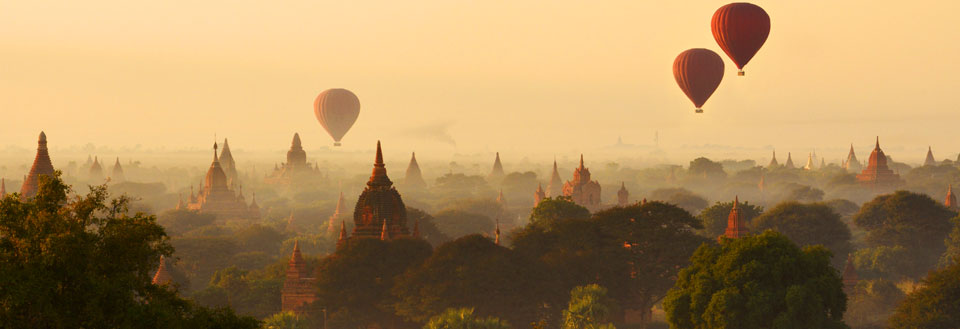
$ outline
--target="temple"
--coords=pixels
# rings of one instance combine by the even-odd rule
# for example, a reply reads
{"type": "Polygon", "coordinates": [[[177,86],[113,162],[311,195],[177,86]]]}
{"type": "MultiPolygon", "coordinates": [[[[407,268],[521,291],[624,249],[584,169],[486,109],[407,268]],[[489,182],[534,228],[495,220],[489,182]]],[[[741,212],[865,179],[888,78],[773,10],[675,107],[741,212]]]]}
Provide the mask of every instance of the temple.
{"type": "Polygon", "coordinates": [[[928,152],[927,152],[923,166],[935,166],[938,164],[937,163],[932,153],[932,147],[928,146],[928,152]]]}
{"type": "Polygon", "coordinates": [[[535,192],[534,199],[534,207],[538,206],[540,202],[546,198],[546,196],[545,192],[542,187],[542,184],[538,184],[538,188],[535,192]]]}
{"type": "Polygon", "coordinates": [[[952,184],[948,186],[948,190],[945,197],[944,206],[953,211],[957,211],[960,207],[958,207],[957,200],[956,198],[952,192],[952,184]]]}
{"type": "Polygon", "coordinates": [[[859,278],[852,260],[852,255],[848,255],[842,275],[843,290],[847,296],[852,296],[855,292],[855,288],[859,281],[859,278]]]}
{"type": "Polygon", "coordinates": [[[505,173],[499,156],[499,152],[497,152],[494,164],[490,173],[488,176],[488,182],[495,183],[500,183],[504,177],[505,173]]]}
{"type": "Polygon", "coordinates": [[[559,174],[556,160],[554,160],[551,178],[548,184],[548,188],[546,192],[546,195],[552,198],[556,198],[563,195],[562,188],[563,182],[559,174]]]}
{"type": "Polygon", "coordinates": [[[788,152],[788,157],[784,165],[785,168],[790,169],[794,169],[795,167],[794,163],[793,163],[791,154],[792,153],[788,152]]]}
{"type": "Polygon", "coordinates": [[[721,238],[725,237],[726,238],[735,239],[747,236],[749,232],[742,218],[741,210],[738,205],[739,204],[738,197],[736,197],[728,217],[728,222],[724,233],[721,238]]]}
{"type": "Polygon", "coordinates": [[[385,235],[389,238],[408,236],[406,208],[399,193],[393,186],[392,181],[388,178],[383,159],[380,142],[378,140],[374,166],[371,176],[357,202],[354,211],[354,220],[355,226],[350,238],[381,238],[385,235]]]}
{"type": "Polygon", "coordinates": [[[165,257],[161,256],[159,266],[155,274],[152,279],[152,283],[156,285],[168,285],[173,282],[173,278],[166,268],[166,262],[165,257]]]}
{"type": "Polygon", "coordinates": [[[54,175],[54,171],[48,151],[47,144],[47,140],[44,132],[41,132],[39,136],[37,152],[32,166],[28,174],[24,180],[20,192],[20,196],[21,200],[26,200],[33,197],[37,194],[41,175],[51,177],[54,175]]]}
{"type": "Polygon", "coordinates": [[[303,260],[299,246],[299,241],[295,241],[291,259],[289,260],[285,278],[281,293],[281,308],[283,312],[292,312],[298,315],[302,315],[308,313],[310,304],[317,299],[315,286],[316,278],[312,277],[305,261],[303,260]]]}
{"type": "Polygon", "coordinates": [[[89,181],[97,184],[101,183],[105,178],[103,172],[102,166],[99,162],[97,157],[94,157],[94,161],[91,166],[88,173],[89,181]]]}
{"type": "Polygon", "coordinates": [[[194,197],[191,190],[191,198],[187,208],[191,210],[195,210],[200,212],[214,214],[219,221],[237,219],[259,219],[259,209],[253,210],[256,206],[255,202],[248,206],[245,201],[242,192],[236,193],[228,184],[228,180],[218,158],[217,150],[218,146],[214,143],[214,154],[212,163],[206,174],[202,188],[198,195],[194,197]]]}
{"type": "Polygon", "coordinates": [[[563,195],[571,198],[573,202],[586,208],[591,212],[595,212],[600,209],[601,193],[601,185],[596,181],[592,181],[589,170],[584,165],[583,157],[581,154],[579,167],[575,169],[572,180],[566,182],[563,186],[563,195]]]}
{"type": "Polygon", "coordinates": [[[861,163],[857,159],[854,150],[852,143],[847,157],[843,162],[841,166],[849,172],[856,173],[861,171],[862,167],[861,163]]]}
{"type": "Polygon", "coordinates": [[[405,173],[404,182],[404,188],[418,189],[425,188],[427,184],[423,178],[421,170],[416,159],[415,152],[411,154],[411,159],[405,173]]]}
{"type": "Polygon", "coordinates": [[[770,169],[772,169],[780,166],[776,158],[776,153],[774,149],[772,156],[772,158],[767,167],[770,169]]]}
{"type": "Polygon", "coordinates": [[[339,195],[338,201],[333,215],[329,218],[327,228],[327,232],[332,235],[332,234],[336,233],[336,228],[335,226],[337,222],[341,222],[345,220],[344,216],[345,204],[343,192],[341,191],[339,195]]]}
{"type": "Polygon", "coordinates": [[[625,184],[623,181],[621,184],[621,188],[619,189],[617,193],[618,201],[618,206],[619,206],[623,207],[628,205],[629,203],[629,191],[625,188],[625,184]]]}
{"type": "Polygon", "coordinates": [[[863,185],[874,188],[891,188],[901,184],[900,176],[887,167],[888,158],[880,148],[879,143],[879,139],[877,138],[876,146],[869,158],[867,167],[861,173],[856,176],[858,181],[863,185]]]}
{"type": "Polygon", "coordinates": [[[118,157],[117,157],[110,176],[110,180],[113,182],[121,182],[125,180],[125,176],[118,157]]]}
{"type": "Polygon", "coordinates": [[[227,183],[229,187],[234,188],[239,184],[239,180],[238,175],[236,168],[235,162],[229,147],[228,141],[225,137],[223,144],[223,147],[220,156],[220,160],[221,166],[227,178],[227,183]]]}
{"type": "Polygon", "coordinates": [[[291,184],[302,183],[312,179],[319,178],[319,168],[315,166],[312,167],[306,160],[306,154],[302,147],[301,139],[298,133],[295,133],[290,148],[287,153],[286,158],[286,162],[279,166],[275,166],[273,173],[266,179],[266,183],[279,184],[291,184]]]}
{"type": "Polygon", "coordinates": [[[809,155],[808,153],[808,159],[804,167],[802,168],[805,170],[815,170],[816,168],[815,163],[814,156],[811,152],[809,155]]]}

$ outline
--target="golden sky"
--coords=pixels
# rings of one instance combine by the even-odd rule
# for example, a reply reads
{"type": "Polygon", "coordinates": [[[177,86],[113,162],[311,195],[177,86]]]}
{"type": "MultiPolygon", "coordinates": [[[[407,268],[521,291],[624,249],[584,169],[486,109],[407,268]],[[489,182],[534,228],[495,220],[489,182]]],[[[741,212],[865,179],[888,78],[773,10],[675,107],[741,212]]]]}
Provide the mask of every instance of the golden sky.
{"type": "Polygon", "coordinates": [[[728,74],[700,116],[674,83],[670,67],[675,56],[683,50],[702,46],[721,53],[708,27],[712,13],[727,1],[686,0],[682,1],[500,1],[236,0],[226,1],[32,0],[0,2],[0,103],[6,123],[0,131],[0,145],[33,146],[38,130],[45,129],[52,143],[164,146],[168,148],[207,147],[214,133],[229,138],[234,148],[277,149],[288,146],[293,131],[300,131],[307,148],[332,143],[311,114],[315,95],[326,88],[350,88],[362,103],[360,119],[344,140],[344,150],[367,150],[378,138],[404,149],[449,152],[527,151],[537,148],[545,152],[579,152],[623,138],[626,143],[651,144],[654,131],[660,132],[662,146],[716,144],[754,148],[773,146],[779,149],[845,148],[851,142],[868,147],[876,134],[889,146],[925,150],[928,144],[944,154],[960,151],[955,142],[960,107],[955,95],[960,84],[960,28],[956,19],[960,1],[755,1],[771,15],[772,27],[767,43],[746,67],[747,77],[739,77],[725,54],[728,74]]]}

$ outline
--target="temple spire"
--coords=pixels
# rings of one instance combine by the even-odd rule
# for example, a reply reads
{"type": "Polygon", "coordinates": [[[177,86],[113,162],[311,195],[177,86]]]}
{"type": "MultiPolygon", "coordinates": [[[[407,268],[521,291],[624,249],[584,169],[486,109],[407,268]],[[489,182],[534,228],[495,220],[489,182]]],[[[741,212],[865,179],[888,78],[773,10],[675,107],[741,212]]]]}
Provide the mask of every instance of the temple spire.
{"type": "Polygon", "coordinates": [[[32,166],[28,175],[25,176],[20,192],[21,201],[36,196],[38,190],[40,175],[53,176],[54,170],[50,158],[47,145],[47,139],[45,133],[41,131],[38,140],[37,152],[32,166]]]}
{"type": "Polygon", "coordinates": [[[386,241],[390,239],[387,223],[386,219],[385,221],[384,219],[383,223],[380,238],[381,240],[386,241]]]}
{"type": "Polygon", "coordinates": [[[734,239],[744,237],[749,233],[743,220],[741,212],[738,205],[739,201],[738,196],[736,196],[728,218],[727,228],[721,238],[724,237],[734,239]]]}
{"type": "Polygon", "coordinates": [[[393,184],[388,177],[383,160],[381,145],[380,141],[378,139],[377,146],[374,167],[370,178],[367,184],[369,186],[389,186],[393,184]]]}
{"type": "Polygon", "coordinates": [[[937,164],[935,159],[932,153],[932,147],[928,146],[928,151],[925,159],[924,166],[934,166],[937,164]]]}
{"type": "Polygon", "coordinates": [[[166,264],[165,257],[161,255],[160,262],[158,269],[152,279],[152,283],[156,285],[166,285],[170,284],[173,280],[173,278],[166,268],[166,264]]]}
{"type": "Polygon", "coordinates": [[[946,194],[944,205],[949,209],[954,210],[952,211],[957,211],[959,207],[958,208],[957,200],[953,193],[952,192],[952,184],[951,184],[949,185],[948,186],[948,190],[946,194]]]}

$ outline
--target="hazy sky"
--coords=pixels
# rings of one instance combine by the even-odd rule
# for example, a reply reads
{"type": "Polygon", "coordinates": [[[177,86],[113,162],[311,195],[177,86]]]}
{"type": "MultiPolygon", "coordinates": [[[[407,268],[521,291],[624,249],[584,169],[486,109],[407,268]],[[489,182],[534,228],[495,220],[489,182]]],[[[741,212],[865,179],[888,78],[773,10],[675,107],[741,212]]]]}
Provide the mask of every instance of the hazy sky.
{"type": "MultiPolygon", "coordinates": [[[[300,131],[308,148],[332,143],[311,114],[315,94],[332,86],[350,89],[360,97],[362,108],[359,120],[344,140],[344,150],[370,149],[377,138],[406,150],[431,150],[438,153],[499,151],[519,153],[540,147],[544,152],[577,152],[612,143],[621,135],[626,143],[649,144],[658,129],[664,146],[715,144],[806,152],[813,147],[844,149],[851,141],[866,148],[878,134],[886,146],[919,149],[930,145],[943,156],[960,150],[957,140],[960,34],[956,17],[960,1],[755,1],[770,14],[773,28],[765,46],[746,68],[747,77],[737,77],[729,59],[723,83],[698,116],[672,79],[671,67],[674,57],[686,48],[705,47],[721,53],[708,27],[712,13],[728,1],[498,1],[361,1],[237,1],[30,0],[0,2],[0,105],[5,123],[0,131],[0,144],[33,147],[38,130],[45,129],[52,143],[181,148],[208,147],[214,133],[230,138],[233,148],[269,149],[286,148],[294,131],[300,131]]],[[[919,161],[923,154],[903,155],[919,161]]]]}

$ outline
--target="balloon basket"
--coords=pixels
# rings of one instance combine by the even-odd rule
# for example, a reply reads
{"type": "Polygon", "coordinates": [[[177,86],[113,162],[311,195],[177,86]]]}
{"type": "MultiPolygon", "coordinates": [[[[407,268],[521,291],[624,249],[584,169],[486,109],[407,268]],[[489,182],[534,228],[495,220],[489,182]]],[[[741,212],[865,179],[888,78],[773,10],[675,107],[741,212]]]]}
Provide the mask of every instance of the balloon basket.
{"type": "Polygon", "coordinates": [[[341,146],[341,143],[340,142],[336,142],[333,144],[336,148],[337,147],[341,146]]]}
{"type": "Polygon", "coordinates": [[[699,108],[697,108],[696,110],[695,108],[695,113],[696,113],[700,114],[704,112],[703,109],[699,108]]]}
{"type": "Polygon", "coordinates": [[[743,70],[739,70],[738,72],[738,76],[745,76],[745,72],[743,70]]]}

